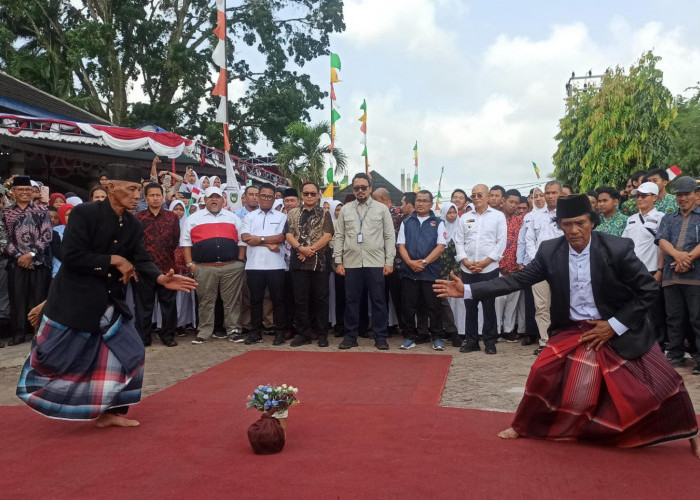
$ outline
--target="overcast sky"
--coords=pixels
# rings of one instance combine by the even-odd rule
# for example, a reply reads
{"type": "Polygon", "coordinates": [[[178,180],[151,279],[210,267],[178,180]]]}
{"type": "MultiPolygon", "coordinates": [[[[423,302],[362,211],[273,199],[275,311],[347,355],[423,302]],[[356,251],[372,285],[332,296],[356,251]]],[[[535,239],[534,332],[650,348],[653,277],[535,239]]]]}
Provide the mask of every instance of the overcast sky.
{"type": "MultiPolygon", "coordinates": [[[[531,161],[536,161],[543,175],[553,172],[552,156],[557,146],[553,138],[564,111],[565,85],[573,70],[578,76],[592,70],[594,75],[616,65],[628,67],[648,48],[663,58],[664,82],[675,95],[700,80],[700,1],[621,1],[555,2],[424,0],[345,0],[345,33],[332,37],[331,50],[339,54],[343,65],[336,91],[341,118],[337,123],[337,144],[349,155],[351,175],[364,169],[359,118],[362,99],[368,99],[368,148],[371,166],[398,186],[401,169],[413,175],[412,148],[417,139],[419,146],[419,178],[421,186],[436,192],[441,165],[445,167],[442,195],[456,187],[470,188],[475,183],[515,185],[536,181],[531,161]]],[[[329,59],[325,58],[304,67],[316,82],[328,89],[329,59]]],[[[329,119],[328,105],[325,110],[312,113],[313,121],[329,119]]]]}

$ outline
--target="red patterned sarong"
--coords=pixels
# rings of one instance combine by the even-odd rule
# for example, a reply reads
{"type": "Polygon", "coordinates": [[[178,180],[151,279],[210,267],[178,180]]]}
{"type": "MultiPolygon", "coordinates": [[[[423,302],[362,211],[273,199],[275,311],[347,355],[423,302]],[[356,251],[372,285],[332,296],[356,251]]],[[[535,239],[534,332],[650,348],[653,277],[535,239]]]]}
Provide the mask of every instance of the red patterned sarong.
{"type": "Polygon", "coordinates": [[[698,433],[698,426],[691,400],[680,376],[672,367],[656,343],[646,355],[634,360],[623,359],[607,344],[597,352],[578,342],[580,335],[592,327],[572,325],[571,329],[557,334],[549,339],[548,347],[542,351],[533,365],[526,384],[525,393],[516,413],[512,426],[521,437],[561,440],[581,440],[622,447],[634,447],[650,445],[677,439],[688,439],[698,433]]]}

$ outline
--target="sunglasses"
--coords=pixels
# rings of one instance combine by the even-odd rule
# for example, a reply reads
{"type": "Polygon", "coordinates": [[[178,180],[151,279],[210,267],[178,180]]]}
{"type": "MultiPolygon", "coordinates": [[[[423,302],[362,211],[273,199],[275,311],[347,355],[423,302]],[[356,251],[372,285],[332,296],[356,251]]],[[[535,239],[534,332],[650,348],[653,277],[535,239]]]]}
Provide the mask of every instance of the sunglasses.
{"type": "Polygon", "coordinates": [[[353,186],[353,191],[357,192],[361,191],[365,191],[369,189],[369,186],[367,185],[361,185],[359,186],[353,186]]]}
{"type": "Polygon", "coordinates": [[[266,195],[258,194],[257,197],[264,200],[269,200],[274,198],[274,196],[272,195],[266,195]]]}
{"type": "Polygon", "coordinates": [[[650,193],[638,193],[634,196],[637,198],[646,198],[652,196],[654,196],[650,193]]]}
{"type": "Polygon", "coordinates": [[[319,194],[316,192],[302,192],[303,197],[304,196],[311,197],[317,196],[319,194]]]}
{"type": "Polygon", "coordinates": [[[480,199],[486,196],[485,194],[481,193],[472,193],[472,198],[480,199]]]}

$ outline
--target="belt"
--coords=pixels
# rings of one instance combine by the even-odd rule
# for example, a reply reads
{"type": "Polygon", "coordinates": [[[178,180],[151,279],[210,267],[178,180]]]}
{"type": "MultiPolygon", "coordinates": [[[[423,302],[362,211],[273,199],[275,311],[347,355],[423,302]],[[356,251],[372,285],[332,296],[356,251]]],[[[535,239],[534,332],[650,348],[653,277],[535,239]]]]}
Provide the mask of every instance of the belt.
{"type": "Polygon", "coordinates": [[[226,261],[228,262],[224,262],[204,263],[198,263],[198,265],[201,265],[209,267],[222,267],[230,264],[237,261],[226,261]]]}

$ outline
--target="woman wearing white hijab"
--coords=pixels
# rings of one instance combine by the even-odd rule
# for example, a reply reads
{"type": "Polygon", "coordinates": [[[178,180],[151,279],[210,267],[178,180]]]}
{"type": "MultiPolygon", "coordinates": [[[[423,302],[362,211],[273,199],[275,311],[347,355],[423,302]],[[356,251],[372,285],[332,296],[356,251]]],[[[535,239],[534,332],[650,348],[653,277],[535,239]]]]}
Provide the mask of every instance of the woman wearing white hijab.
{"type": "MultiPolygon", "coordinates": [[[[454,240],[454,236],[459,229],[459,222],[458,209],[454,203],[446,202],[441,205],[442,217],[445,223],[447,245],[441,256],[443,270],[442,275],[443,279],[449,279],[450,272],[453,272],[459,276],[461,272],[459,262],[456,261],[456,252],[454,240]]],[[[459,337],[452,339],[454,347],[459,347],[465,334],[466,311],[465,307],[464,300],[456,298],[447,298],[454,320],[459,337]]]]}
{"type": "Polygon", "coordinates": [[[197,174],[193,169],[188,169],[185,174],[182,185],[181,184],[180,191],[183,192],[187,192],[192,193],[195,188],[199,189],[198,188],[199,184],[199,179],[197,174]]]}

